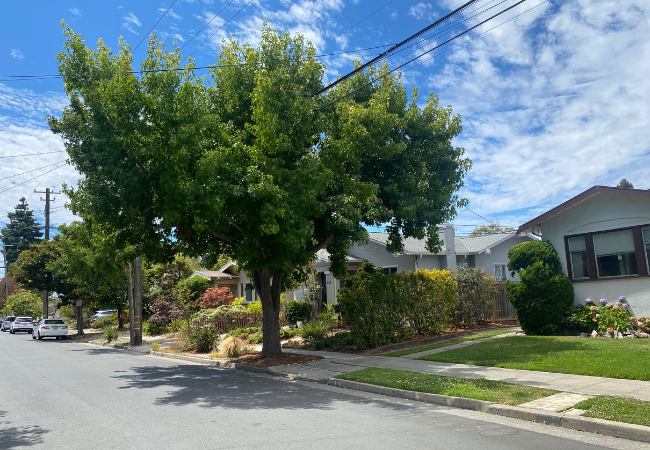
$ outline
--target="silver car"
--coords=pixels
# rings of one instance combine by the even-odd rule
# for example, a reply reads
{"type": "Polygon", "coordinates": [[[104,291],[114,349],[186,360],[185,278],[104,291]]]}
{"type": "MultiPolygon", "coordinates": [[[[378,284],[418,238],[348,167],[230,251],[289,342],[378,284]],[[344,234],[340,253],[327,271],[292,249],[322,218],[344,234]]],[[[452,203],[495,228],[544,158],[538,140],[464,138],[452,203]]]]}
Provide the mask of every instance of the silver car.
{"type": "Polygon", "coordinates": [[[2,323],[1,327],[0,325],[0,330],[3,332],[9,331],[12,323],[16,318],[15,316],[7,316],[2,323]]]}
{"type": "Polygon", "coordinates": [[[34,329],[34,322],[32,317],[16,317],[16,319],[12,322],[10,330],[11,335],[17,332],[23,331],[25,332],[32,333],[34,329]]]}
{"type": "Polygon", "coordinates": [[[57,319],[41,319],[34,328],[32,335],[32,339],[36,339],[41,340],[46,337],[55,337],[57,340],[61,338],[66,340],[68,333],[68,327],[63,320],[57,319]]]}

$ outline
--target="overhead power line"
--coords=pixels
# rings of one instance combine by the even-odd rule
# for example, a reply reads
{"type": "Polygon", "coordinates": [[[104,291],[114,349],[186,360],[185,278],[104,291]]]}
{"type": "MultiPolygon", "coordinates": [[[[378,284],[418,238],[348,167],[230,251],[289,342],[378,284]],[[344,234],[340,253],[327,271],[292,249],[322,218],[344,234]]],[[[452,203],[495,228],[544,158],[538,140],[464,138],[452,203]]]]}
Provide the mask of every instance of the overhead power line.
{"type": "MultiPolygon", "coordinates": [[[[435,50],[460,37],[506,12],[526,1],[527,0],[520,0],[520,1],[505,9],[485,20],[473,26],[459,34],[415,57],[391,70],[388,71],[364,84],[343,96],[318,109],[319,111],[333,105],[357,92],[366,87],[382,79],[397,70],[426,55],[435,50]]],[[[492,28],[492,29],[496,28],[504,23],[508,22],[508,20],[492,28]]],[[[491,30],[491,29],[479,34],[479,36],[491,30]]]]}
{"type": "Polygon", "coordinates": [[[18,184],[12,186],[8,188],[1,191],[0,192],[1,193],[3,193],[9,190],[13,189],[17,187],[25,184],[33,180],[48,174],[53,171],[67,164],[62,164],[50,170],[30,179],[18,184]]]}
{"type": "Polygon", "coordinates": [[[58,164],[56,163],[52,163],[54,164],[50,164],[34,169],[28,171],[13,175],[2,178],[0,178],[0,180],[6,180],[4,179],[14,178],[19,176],[25,174],[48,167],[58,164]]]}
{"type": "Polygon", "coordinates": [[[344,76],[329,84],[313,95],[316,96],[323,93],[359,72],[381,60],[402,46],[413,40],[444,22],[480,0],[470,0],[458,8],[416,33],[410,36],[406,39],[395,45],[383,53],[344,76]]]}
{"type": "Polygon", "coordinates": [[[141,41],[138,44],[135,48],[134,53],[139,47],[153,31],[155,28],[171,9],[176,3],[179,0],[174,0],[170,7],[166,10],[156,23],[147,34],[145,34],[141,41]]]}
{"type": "MultiPolygon", "coordinates": [[[[232,64],[222,64],[193,67],[179,68],[168,68],[113,72],[103,72],[75,73],[62,75],[58,74],[36,75],[0,75],[0,79],[4,78],[24,80],[33,80],[49,78],[63,78],[89,76],[129,75],[133,75],[160,72],[173,72],[193,70],[209,69],[253,65],[260,65],[264,63],[242,63],[232,64]]],[[[393,46],[394,44],[381,45],[365,48],[336,52],[315,55],[316,58],[328,57],[346,54],[363,52],[393,46]]],[[[14,156],[5,156],[8,157],[29,156],[31,155],[16,155],[14,156]]],[[[58,152],[48,152],[51,153],[60,153],[58,152]]],[[[41,155],[46,153],[37,153],[41,155]]]]}
{"type": "Polygon", "coordinates": [[[234,0],[231,0],[216,14],[197,32],[185,43],[183,45],[181,48],[182,49],[200,33],[222,13],[229,5],[233,3],[234,0]]]}
{"type": "Polygon", "coordinates": [[[53,151],[51,152],[36,153],[28,154],[14,155],[0,156],[0,158],[9,158],[22,157],[38,155],[50,154],[59,153],[65,153],[65,151],[53,151]]]}

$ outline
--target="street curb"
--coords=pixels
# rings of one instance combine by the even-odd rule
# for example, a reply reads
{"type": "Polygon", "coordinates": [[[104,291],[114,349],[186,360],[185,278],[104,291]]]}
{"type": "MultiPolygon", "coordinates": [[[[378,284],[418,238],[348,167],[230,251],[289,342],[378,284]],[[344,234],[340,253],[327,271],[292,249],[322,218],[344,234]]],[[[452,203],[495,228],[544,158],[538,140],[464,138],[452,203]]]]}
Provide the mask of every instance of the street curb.
{"type": "Polygon", "coordinates": [[[646,443],[650,443],[650,427],[633,424],[628,424],[600,419],[579,417],[544,411],[505,405],[487,401],[448,396],[410,391],[345,380],[330,378],[326,384],[338,387],[357,390],[376,394],[458,408],[473,410],[506,417],[552,425],[570,429],[622,438],[646,443]]]}
{"type": "MultiPolygon", "coordinates": [[[[333,378],[327,378],[316,381],[323,384],[409,400],[435,404],[449,407],[472,410],[516,419],[534,422],[587,432],[599,434],[647,443],[650,443],[650,427],[632,424],[628,424],[600,419],[571,416],[545,411],[504,405],[488,401],[410,391],[333,378]]],[[[189,356],[170,353],[158,352],[151,350],[148,354],[161,357],[205,364],[217,367],[271,375],[287,378],[314,382],[314,380],[268,369],[216,360],[210,360],[189,356]]],[[[129,348],[113,347],[124,350],[129,348]]]]}

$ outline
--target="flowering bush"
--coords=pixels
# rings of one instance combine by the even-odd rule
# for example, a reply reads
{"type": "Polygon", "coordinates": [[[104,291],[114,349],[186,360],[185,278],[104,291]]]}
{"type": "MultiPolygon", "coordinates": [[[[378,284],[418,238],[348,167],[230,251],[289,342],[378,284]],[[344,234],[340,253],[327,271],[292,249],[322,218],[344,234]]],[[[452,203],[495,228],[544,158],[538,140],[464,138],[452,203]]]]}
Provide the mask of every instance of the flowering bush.
{"type": "MultiPolygon", "coordinates": [[[[633,317],[629,305],[624,296],[620,296],[618,302],[613,304],[605,299],[600,299],[599,303],[595,303],[589,298],[585,300],[585,305],[579,304],[571,308],[564,327],[571,329],[578,329],[585,332],[596,330],[602,333],[607,332],[611,334],[613,331],[624,332],[639,327],[637,318],[633,317]]],[[[648,321],[648,326],[650,329],[650,321],[648,321]]]]}
{"type": "Polygon", "coordinates": [[[171,303],[163,300],[157,300],[152,304],[150,309],[153,313],[147,321],[150,326],[150,334],[158,334],[163,332],[165,327],[173,320],[183,317],[183,311],[171,303]]]}

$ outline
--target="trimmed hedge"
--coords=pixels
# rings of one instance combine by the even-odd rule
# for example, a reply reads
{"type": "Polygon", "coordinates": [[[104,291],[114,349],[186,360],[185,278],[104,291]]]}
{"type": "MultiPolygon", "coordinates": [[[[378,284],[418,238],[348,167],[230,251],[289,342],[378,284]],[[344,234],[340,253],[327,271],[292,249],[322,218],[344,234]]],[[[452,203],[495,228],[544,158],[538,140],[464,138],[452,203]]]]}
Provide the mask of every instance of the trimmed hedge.
{"type": "Polygon", "coordinates": [[[338,295],[339,308],[346,322],[351,327],[351,341],[360,348],[374,347],[392,342],[398,342],[409,339],[415,335],[423,335],[444,331],[453,324],[459,296],[456,291],[456,282],[452,279],[449,271],[435,271],[422,270],[406,274],[400,273],[385,275],[381,269],[365,261],[357,274],[346,279],[338,295]]]}

